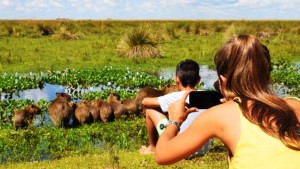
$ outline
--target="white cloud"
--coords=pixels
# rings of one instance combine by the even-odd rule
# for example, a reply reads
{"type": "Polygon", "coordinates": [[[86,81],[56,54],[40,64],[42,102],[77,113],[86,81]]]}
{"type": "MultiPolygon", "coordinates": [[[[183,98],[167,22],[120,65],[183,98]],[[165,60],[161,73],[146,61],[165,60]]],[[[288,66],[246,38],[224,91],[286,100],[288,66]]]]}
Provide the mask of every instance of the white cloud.
{"type": "Polygon", "coordinates": [[[3,6],[9,6],[11,4],[10,0],[0,0],[0,4],[1,8],[3,6]]]}
{"type": "Polygon", "coordinates": [[[50,0],[49,4],[50,3],[53,7],[63,8],[64,6],[63,2],[61,1],[63,0],[50,0]]]}
{"type": "Polygon", "coordinates": [[[126,0],[124,4],[124,10],[127,11],[131,11],[132,9],[130,2],[126,0]]]}
{"type": "Polygon", "coordinates": [[[92,11],[98,12],[105,11],[110,9],[116,6],[116,2],[113,0],[97,0],[99,1],[93,0],[69,0],[70,4],[75,8],[75,10],[83,12],[86,11],[94,12],[92,11]]]}
{"type": "Polygon", "coordinates": [[[178,6],[191,4],[197,1],[195,0],[160,0],[160,1],[159,3],[165,6],[178,6]]]}
{"type": "Polygon", "coordinates": [[[13,10],[20,11],[31,12],[42,11],[40,10],[46,11],[44,10],[48,11],[54,9],[64,8],[64,3],[63,5],[62,0],[52,0],[48,1],[40,0],[22,1],[18,1],[14,0],[16,1],[11,2],[11,7],[15,9],[13,10]]]}
{"type": "Polygon", "coordinates": [[[141,10],[146,11],[152,12],[155,11],[156,7],[157,6],[150,2],[146,2],[141,5],[141,10]]]}
{"type": "Polygon", "coordinates": [[[223,18],[227,19],[246,18],[252,19],[259,18],[269,18],[276,19],[276,17],[281,19],[286,18],[299,19],[300,15],[300,0],[0,0],[0,19],[17,18],[30,18],[33,16],[38,16],[48,18],[59,16],[64,16],[72,18],[91,19],[88,17],[93,17],[97,16],[101,13],[101,17],[125,18],[135,19],[135,17],[146,19],[148,18],[171,19],[184,18],[188,19],[223,18]]]}
{"type": "Polygon", "coordinates": [[[299,8],[300,6],[300,1],[298,0],[262,0],[239,0],[237,4],[236,2],[236,6],[243,6],[245,7],[249,6],[254,8],[257,7],[265,7],[267,8],[271,6],[275,6],[279,8],[286,8],[284,9],[291,8],[299,8]]]}

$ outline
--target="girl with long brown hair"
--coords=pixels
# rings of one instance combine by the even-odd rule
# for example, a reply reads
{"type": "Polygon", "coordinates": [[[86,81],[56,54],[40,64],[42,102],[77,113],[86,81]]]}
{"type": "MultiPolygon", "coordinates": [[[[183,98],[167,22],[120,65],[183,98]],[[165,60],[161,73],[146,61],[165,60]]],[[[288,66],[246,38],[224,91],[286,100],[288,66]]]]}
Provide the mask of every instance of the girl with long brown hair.
{"type": "MultiPolygon", "coordinates": [[[[185,132],[177,135],[178,129],[178,125],[168,125],[158,141],[155,154],[156,161],[160,164],[171,164],[187,157],[205,143],[209,138],[214,137],[219,138],[227,148],[229,153],[229,168],[240,168],[244,169],[249,168],[279,168],[292,169],[300,167],[300,100],[297,98],[289,98],[283,99],[276,96],[270,89],[271,78],[270,75],[272,69],[270,55],[267,47],[261,44],[255,37],[248,35],[238,35],[225,43],[217,52],[214,58],[219,79],[220,90],[227,102],[209,109],[202,113],[185,132]]],[[[195,108],[185,109],[186,104],[185,100],[191,91],[185,94],[181,100],[170,105],[168,112],[170,120],[180,124],[184,121],[189,113],[195,111],[195,108]]]]}

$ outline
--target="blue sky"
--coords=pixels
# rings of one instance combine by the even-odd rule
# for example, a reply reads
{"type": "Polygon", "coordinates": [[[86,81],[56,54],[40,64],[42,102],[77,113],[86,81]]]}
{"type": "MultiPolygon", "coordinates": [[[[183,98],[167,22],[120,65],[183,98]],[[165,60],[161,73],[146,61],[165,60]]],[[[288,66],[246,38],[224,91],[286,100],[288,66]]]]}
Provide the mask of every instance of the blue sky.
{"type": "Polygon", "coordinates": [[[81,19],[166,19],[285,19],[300,20],[300,0],[0,0],[0,19],[54,19],[58,18],[81,19]]]}

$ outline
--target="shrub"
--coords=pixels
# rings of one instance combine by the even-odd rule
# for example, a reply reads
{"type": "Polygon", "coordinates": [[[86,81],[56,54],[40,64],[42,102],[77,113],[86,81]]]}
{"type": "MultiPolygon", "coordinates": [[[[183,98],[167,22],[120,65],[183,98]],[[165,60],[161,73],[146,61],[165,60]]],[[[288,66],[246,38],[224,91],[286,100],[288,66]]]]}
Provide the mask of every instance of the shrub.
{"type": "Polygon", "coordinates": [[[41,24],[38,24],[36,27],[36,28],[40,35],[41,34],[43,36],[49,36],[53,34],[54,33],[54,29],[50,26],[41,24]]]}
{"type": "Polygon", "coordinates": [[[74,40],[83,39],[84,36],[83,33],[74,33],[70,31],[63,27],[59,30],[61,31],[54,32],[56,33],[53,35],[54,38],[64,40],[74,40]]]}
{"type": "Polygon", "coordinates": [[[131,58],[140,58],[138,57],[145,58],[154,58],[159,57],[161,56],[159,47],[158,43],[154,41],[151,37],[149,33],[148,33],[143,30],[139,29],[131,32],[125,35],[121,40],[117,47],[117,51],[119,55],[124,57],[131,58]]]}

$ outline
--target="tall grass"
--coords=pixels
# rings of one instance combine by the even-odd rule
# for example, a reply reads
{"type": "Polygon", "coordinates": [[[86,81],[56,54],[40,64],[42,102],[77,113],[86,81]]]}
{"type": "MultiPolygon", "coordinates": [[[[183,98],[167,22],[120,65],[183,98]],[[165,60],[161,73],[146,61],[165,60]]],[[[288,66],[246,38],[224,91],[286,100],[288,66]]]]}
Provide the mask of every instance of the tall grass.
{"type": "Polygon", "coordinates": [[[117,50],[120,56],[126,57],[131,59],[134,58],[154,58],[159,57],[161,56],[159,46],[157,42],[153,39],[152,39],[150,34],[146,31],[139,28],[140,29],[135,29],[132,31],[126,34],[125,35],[121,40],[117,46],[117,50]]]}
{"type": "MultiPolygon", "coordinates": [[[[0,72],[9,72],[7,73],[54,70],[64,70],[66,67],[79,69],[88,67],[93,68],[109,65],[116,67],[130,67],[134,69],[153,70],[160,70],[162,62],[167,67],[174,67],[181,59],[190,58],[194,59],[201,64],[212,64],[212,58],[216,51],[227,38],[240,33],[256,35],[271,50],[272,61],[285,60],[292,63],[300,60],[300,35],[300,21],[249,21],[245,20],[237,21],[150,21],[136,21],[86,20],[12,20],[14,21],[0,20],[0,72]],[[128,36],[132,30],[136,30],[141,27],[145,33],[149,35],[148,41],[155,42],[159,45],[159,54],[163,57],[158,57],[150,59],[130,59],[126,57],[119,57],[120,53],[116,50],[121,38],[128,36]],[[76,39],[68,42],[64,39],[76,39]]],[[[156,49],[151,47],[146,49],[156,49]]]]}

